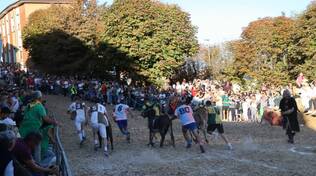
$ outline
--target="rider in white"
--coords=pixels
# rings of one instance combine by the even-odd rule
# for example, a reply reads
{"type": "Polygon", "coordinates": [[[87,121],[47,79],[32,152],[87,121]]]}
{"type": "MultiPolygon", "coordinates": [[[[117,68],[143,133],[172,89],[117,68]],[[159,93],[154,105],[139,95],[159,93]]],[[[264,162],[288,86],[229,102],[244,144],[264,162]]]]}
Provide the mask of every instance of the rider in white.
{"type": "Polygon", "coordinates": [[[86,108],[85,103],[81,101],[79,97],[75,97],[75,102],[74,102],[69,106],[68,111],[69,113],[73,113],[74,118],[75,122],[75,127],[79,136],[80,142],[80,146],[82,146],[84,141],[85,141],[86,137],[84,129],[85,124],[87,124],[86,117],[86,108]]]}
{"type": "Polygon", "coordinates": [[[188,132],[190,131],[192,135],[194,135],[198,142],[200,146],[200,149],[202,153],[206,153],[205,152],[202,141],[198,133],[197,129],[197,125],[194,118],[193,113],[193,111],[190,105],[191,103],[192,98],[188,97],[187,97],[184,104],[178,107],[175,111],[175,116],[177,116],[179,118],[182,125],[182,130],[184,137],[187,142],[187,148],[190,148],[192,144],[192,140],[190,139],[189,134],[188,132]]]}
{"type": "Polygon", "coordinates": [[[130,141],[130,133],[128,132],[127,125],[128,125],[127,118],[127,114],[129,110],[129,106],[125,104],[120,103],[115,106],[113,114],[114,118],[114,120],[117,124],[119,128],[123,135],[125,135],[128,142],[130,141]]]}
{"type": "Polygon", "coordinates": [[[101,104],[97,103],[95,105],[91,107],[90,112],[90,120],[93,131],[93,135],[95,148],[96,151],[99,145],[101,148],[102,144],[100,143],[98,143],[98,139],[97,139],[96,135],[98,132],[104,142],[104,152],[105,156],[108,156],[108,149],[107,144],[108,146],[107,139],[107,133],[106,129],[109,124],[107,112],[106,107],[101,104]]]}

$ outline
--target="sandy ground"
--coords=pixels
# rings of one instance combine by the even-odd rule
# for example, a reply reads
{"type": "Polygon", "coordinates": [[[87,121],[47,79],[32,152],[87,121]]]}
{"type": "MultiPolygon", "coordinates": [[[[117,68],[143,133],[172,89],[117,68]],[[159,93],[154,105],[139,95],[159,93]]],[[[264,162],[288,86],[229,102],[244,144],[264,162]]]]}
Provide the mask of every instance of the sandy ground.
{"type": "MultiPolygon", "coordinates": [[[[316,132],[302,126],[302,132],[296,136],[296,145],[287,144],[284,132],[280,127],[272,127],[266,124],[236,123],[225,123],[225,132],[227,136],[232,142],[234,149],[233,151],[227,150],[222,140],[211,137],[212,141],[205,147],[207,152],[200,155],[198,145],[188,150],[184,146],[184,141],[181,134],[179,122],[176,120],[173,125],[176,139],[176,149],[170,145],[170,135],[166,139],[166,146],[163,148],[153,148],[147,147],[148,139],[148,131],[146,127],[146,121],[140,117],[138,112],[133,112],[135,117],[129,120],[129,126],[132,140],[130,144],[127,143],[119,132],[117,127],[114,125],[114,131],[115,149],[111,154],[109,158],[105,158],[101,150],[96,152],[93,150],[92,133],[90,127],[87,128],[88,140],[83,147],[79,150],[79,143],[73,122],[66,113],[66,109],[70,103],[69,99],[55,96],[47,96],[48,106],[62,124],[61,133],[62,141],[74,175],[78,176],[99,175],[131,176],[162,175],[196,176],[201,175],[226,176],[316,176],[316,132]]],[[[112,111],[111,107],[108,107],[108,112],[112,111]]]]}

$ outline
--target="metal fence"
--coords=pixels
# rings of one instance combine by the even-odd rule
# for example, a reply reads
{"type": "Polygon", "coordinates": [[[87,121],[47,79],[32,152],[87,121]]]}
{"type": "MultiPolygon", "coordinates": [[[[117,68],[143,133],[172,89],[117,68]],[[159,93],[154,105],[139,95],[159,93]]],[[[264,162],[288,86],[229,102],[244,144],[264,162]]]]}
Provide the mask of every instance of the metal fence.
{"type": "MultiPolygon", "coordinates": [[[[56,165],[60,166],[59,167],[59,175],[62,176],[72,176],[72,174],[70,166],[68,162],[68,160],[65,152],[60,139],[60,129],[57,125],[55,128],[55,138],[56,144],[54,150],[55,150],[56,158],[56,165]]],[[[53,117],[54,119],[54,116],[53,117]]]]}

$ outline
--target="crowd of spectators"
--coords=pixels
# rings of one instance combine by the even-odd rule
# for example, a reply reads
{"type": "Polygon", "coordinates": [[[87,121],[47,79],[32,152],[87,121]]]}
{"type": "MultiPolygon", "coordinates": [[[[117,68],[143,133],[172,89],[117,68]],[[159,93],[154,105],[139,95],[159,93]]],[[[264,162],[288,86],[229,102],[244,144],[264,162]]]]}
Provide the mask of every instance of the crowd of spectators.
{"type": "Polygon", "coordinates": [[[8,65],[2,64],[0,67],[0,118],[0,154],[1,158],[0,163],[0,174],[6,176],[20,175],[18,176],[31,175],[58,175],[58,166],[55,166],[56,160],[55,154],[53,150],[54,140],[54,126],[58,125],[57,121],[47,115],[47,110],[44,105],[41,92],[32,90],[24,84],[23,80],[28,80],[28,74],[20,69],[17,65],[8,65]]]}
{"type": "Polygon", "coordinates": [[[240,85],[228,82],[209,80],[201,80],[197,79],[192,82],[187,82],[184,79],[182,83],[178,82],[171,87],[179,95],[184,95],[188,94],[194,97],[192,102],[193,106],[203,104],[208,100],[215,103],[221,112],[221,115],[224,121],[234,122],[238,121],[255,122],[260,122],[263,116],[264,110],[268,108],[277,110],[281,100],[283,91],[287,89],[290,90],[292,95],[301,99],[306,114],[316,115],[316,81],[309,81],[304,78],[302,79],[303,74],[300,74],[298,80],[303,80],[302,83],[295,85],[289,84],[285,86],[276,87],[272,85],[262,85],[260,89],[247,90],[243,90],[240,85]]]}
{"type": "Polygon", "coordinates": [[[54,127],[59,123],[48,115],[48,111],[45,107],[45,103],[42,99],[42,94],[62,95],[71,99],[78,96],[85,100],[105,104],[116,104],[123,101],[131,107],[139,110],[143,107],[144,99],[150,98],[164,104],[170,95],[177,95],[183,97],[191,96],[193,98],[192,103],[193,108],[197,106],[204,105],[206,101],[213,102],[219,108],[223,121],[236,122],[242,121],[249,122],[260,122],[266,108],[277,109],[282,98],[282,92],[286,89],[291,90],[293,95],[300,97],[306,113],[316,116],[316,81],[309,81],[305,79],[303,73],[299,75],[294,86],[290,84],[283,87],[276,87],[272,85],[262,85],[260,89],[254,90],[243,90],[240,85],[232,83],[228,81],[202,80],[197,79],[190,82],[184,80],[171,85],[166,90],[160,90],[152,86],[145,87],[141,85],[129,84],[125,82],[105,81],[92,78],[78,77],[61,77],[49,75],[45,75],[34,72],[26,72],[22,70],[16,65],[8,65],[2,64],[0,67],[0,85],[1,89],[0,100],[0,122],[1,126],[0,139],[0,156],[4,156],[0,164],[0,173],[7,175],[11,173],[17,172],[18,168],[23,168],[31,174],[46,175],[49,173],[57,173],[58,168],[54,164],[55,155],[52,146],[54,143],[54,127]]]}

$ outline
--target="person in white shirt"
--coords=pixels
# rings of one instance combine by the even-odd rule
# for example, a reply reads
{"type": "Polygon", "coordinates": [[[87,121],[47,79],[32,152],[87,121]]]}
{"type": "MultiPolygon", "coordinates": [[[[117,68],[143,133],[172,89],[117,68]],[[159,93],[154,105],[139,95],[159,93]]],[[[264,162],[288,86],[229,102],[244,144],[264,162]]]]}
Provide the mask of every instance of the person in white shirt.
{"type": "Polygon", "coordinates": [[[311,87],[310,89],[309,85],[305,84],[303,84],[303,87],[301,89],[301,95],[300,95],[303,105],[305,109],[305,113],[309,114],[313,113],[309,110],[311,109],[310,105],[311,95],[311,87]]]}
{"type": "Polygon", "coordinates": [[[201,138],[198,133],[197,126],[193,115],[193,111],[190,105],[193,98],[187,97],[184,104],[178,107],[175,111],[175,116],[179,118],[182,125],[182,129],[183,135],[187,143],[187,148],[190,148],[192,145],[192,141],[190,137],[188,132],[190,132],[194,135],[200,146],[200,149],[202,153],[206,153],[205,152],[201,138]]]}
{"type": "Polygon", "coordinates": [[[80,141],[80,145],[81,147],[86,139],[86,137],[84,127],[87,123],[86,116],[86,108],[85,103],[81,101],[79,97],[75,97],[75,102],[74,102],[69,106],[68,111],[71,115],[75,122],[75,127],[79,136],[80,141]]]}
{"type": "Polygon", "coordinates": [[[11,114],[12,116],[12,113],[9,108],[5,107],[4,107],[2,108],[1,109],[0,120],[0,124],[5,124],[9,130],[10,130],[14,131],[16,136],[19,137],[20,137],[20,135],[18,129],[16,125],[16,122],[12,119],[11,114]]]}
{"type": "Polygon", "coordinates": [[[114,120],[117,124],[119,128],[123,135],[125,135],[128,142],[130,142],[130,133],[128,131],[128,122],[127,115],[129,110],[129,106],[125,104],[120,103],[115,106],[113,114],[114,118],[114,120]]]}
{"type": "Polygon", "coordinates": [[[108,148],[107,133],[106,129],[109,124],[107,112],[106,107],[101,104],[97,103],[90,108],[90,120],[93,131],[93,136],[95,148],[94,147],[95,151],[100,147],[101,148],[102,147],[101,140],[99,144],[99,142],[97,138],[97,134],[99,134],[102,139],[104,143],[104,153],[107,158],[108,154],[108,148]]]}

